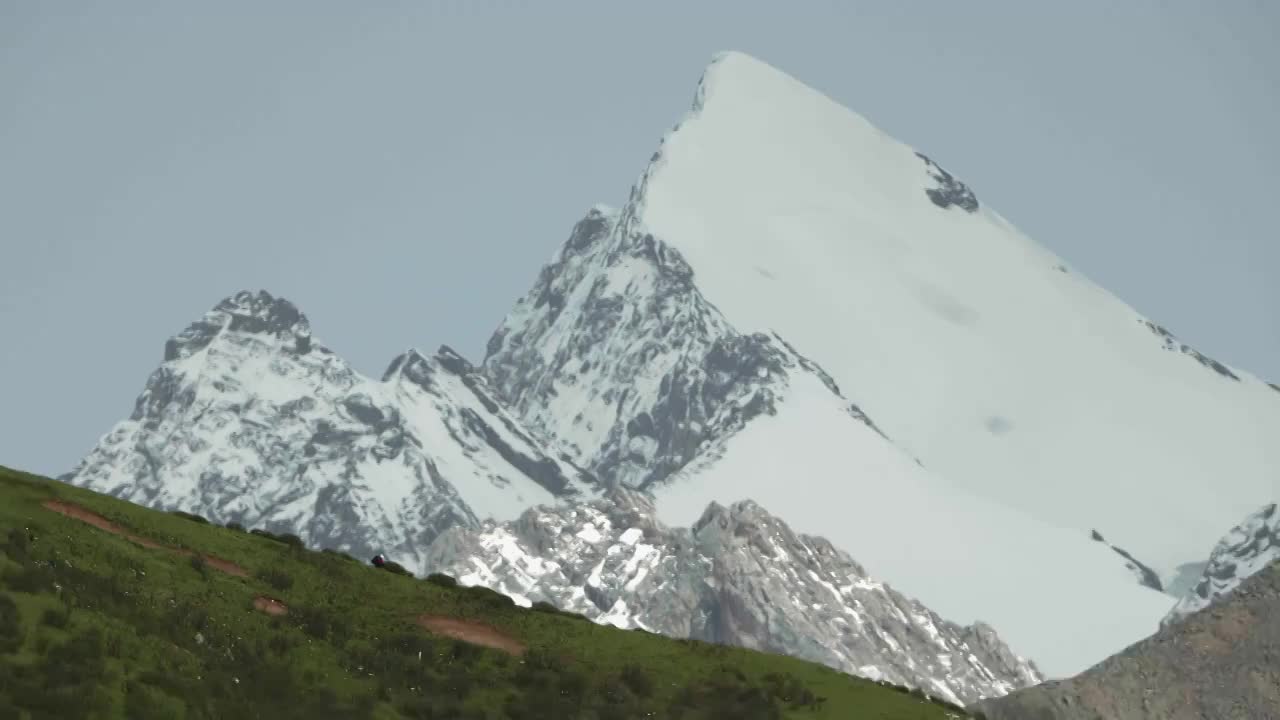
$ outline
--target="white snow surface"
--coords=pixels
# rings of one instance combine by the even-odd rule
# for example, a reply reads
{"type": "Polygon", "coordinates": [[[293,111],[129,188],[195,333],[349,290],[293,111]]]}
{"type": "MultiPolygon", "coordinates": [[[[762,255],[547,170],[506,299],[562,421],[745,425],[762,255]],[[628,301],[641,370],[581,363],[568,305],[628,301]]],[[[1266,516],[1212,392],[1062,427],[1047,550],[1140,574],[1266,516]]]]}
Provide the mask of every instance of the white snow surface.
{"type": "Polygon", "coordinates": [[[968,624],[979,620],[992,625],[1015,652],[1030,657],[1050,677],[1070,676],[1155,631],[1172,602],[1168,596],[1139,585],[1110,548],[1075,531],[1056,528],[1028,514],[971,493],[919,465],[864,424],[849,415],[831,392],[812,376],[796,376],[776,415],[758,417],[728,440],[722,451],[706,462],[692,464],[654,492],[660,520],[671,525],[692,524],[710,501],[754,500],[788,522],[798,532],[820,535],[852,554],[868,571],[952,621],[968,624]]]}
{"type": "MultiPolygon", "coordinates": [[[[934,206],[924,192],[937,184],[921,157],[859,116],[783,73],[741,53],[722,53],[703,74],[693,112],[669,135],[634,191],[629,213],[688,262],[698,288],[740,332],[775,331],[833,376],[889,437],[959,488],[1064,528],[1093,528],[1164,573],[1198,556],[1234,521],[1280,493],[1280,394],[1249,373],[1219,365],[1157,332],[1136,311],[1072,270],[984,205],[975,212],[934,206]]],[[[783,514],[799,526],[826,502],[783,514]]],[[[1089,212],[1064,199],[1063,212],[1089,212]]],[[[1016,632],[1001,628],[1019,648],[1016,632]]]]}

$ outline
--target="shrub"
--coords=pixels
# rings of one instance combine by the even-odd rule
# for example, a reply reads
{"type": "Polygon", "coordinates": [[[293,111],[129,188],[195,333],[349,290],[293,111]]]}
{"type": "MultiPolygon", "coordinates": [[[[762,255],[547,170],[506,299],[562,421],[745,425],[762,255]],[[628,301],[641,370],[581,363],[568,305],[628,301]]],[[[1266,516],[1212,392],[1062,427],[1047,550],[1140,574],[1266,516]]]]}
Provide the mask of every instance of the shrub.
{"type": "Polygon", "coordinates": [[[281,569],[274,567],[270,567],[258,571],[255,575],[257,578],[265,582],[273,588],[281,592],[289,590],[293,584],[293,579],[288,573],[281,569]]]}
{"type": "Polygon", "coordinates": [[[550,603],[545,601],[538,601],[533,603],[530,609],[534,611],[548,614],[552,614],[577,620],[590,622],[589,618],[583,614],[558,608],[550,603]]]}
{"type": "Polygon", "coordinates": [[[393,561],[387,560],[380,568],[396,574],[411,577],[413,577],[412,573],[401,565],[393,561]]]}
{"type": "Polygon", "coordinates": [[[231,522],[224,525],[227,529],[239,532],[245,532],[245,527],[241,523],[235,522],[231,522]]]}
{"type": "Polygon", "coordinates": [[[300,549],[306,547],[300,537],[291,533],[274,533],[264,529],[255,528],[249,533],[264,537],[274,541],[300,549]]]}
{"type": "Polygon", "coordinates": [[[40,620],[42,624],[59,629],[65,628],[69,622],[70,616],[70,608],[65,606],[61,609],[53,608],[47,608],[43,613],[40,620]]]}
{"type": "Polygon", "coordinates": [[[3,548],[6,554],[16,560],[22,560],[27,557],[30,545],[31,538],[29,533],[19,528],[11,528],[6,535],[6,543],[3,548]]]}
{"type": "Polygon", "coordinates": [[[12,597],[5,593],[0,593],[0,654],[14,652],[21,646],[24,634],[19,610],[12,597]]]}
{"type": "Polygon", "coordinates": [[[47,564],[39,563],[32,563],[6,573],[4,577],[4,583],[8,588],[18,592],[33,594],[52,592],[54,588],[55,578],[53,571],[47,564]]]}
{"type": "Polygon", "coordinates": [[[653,679],[644,668],[634,664],[625,664],[621,670],[620,675],[621,682],[635,695],[642,698],[650,697],[653,693],[654,685],[653,679]]]}
{"type": "Polygon", "coordinates": [[[482,585],[475,585],[462,588],[463,592],[485,605],[496,608],[513,607],[515,604],[512,598],[502,593],[482,585]]]}
{"type": "Polygon", "coordinates": [[[175,510],[170,513],[176,516],[187,520],[203,524],[209,524],[209,521],[205,518],[199,515],[178,510],[175,510]]]}
{"type": "Polygon", "coordinates": [[[197,553],[190,556],[189,561],[190,566],[202,577],[207,578],[208,576],[208,567],[207,562],[203,556],[197,553]]]}
{"type": "Polygon", "coordinates": [[[360,562],[355,557],[345,552],[336,549],[326,548],[321,551],[324,554],[352,562],[356,563],[360,562]]]}
{"type": "Polygon", "coordinates": [[[425,578],[427,582],[434,584],[441,587],[450,588],[456,588],[458,584],[456,579],[449,575],[441,573],[431,573],[425,578]]]}

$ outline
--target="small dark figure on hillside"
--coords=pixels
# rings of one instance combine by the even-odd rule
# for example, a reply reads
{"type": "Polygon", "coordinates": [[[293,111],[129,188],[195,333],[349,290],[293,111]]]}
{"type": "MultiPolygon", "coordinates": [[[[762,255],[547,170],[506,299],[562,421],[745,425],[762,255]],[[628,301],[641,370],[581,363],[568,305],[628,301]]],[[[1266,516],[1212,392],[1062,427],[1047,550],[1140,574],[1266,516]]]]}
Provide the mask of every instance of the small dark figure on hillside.
{"type": "Polygon", "coordinates": [[[385,557],[381,554],[377,554],[372,558],[371,562],[375,567],[382,568],[386,563],[385,557]]]}

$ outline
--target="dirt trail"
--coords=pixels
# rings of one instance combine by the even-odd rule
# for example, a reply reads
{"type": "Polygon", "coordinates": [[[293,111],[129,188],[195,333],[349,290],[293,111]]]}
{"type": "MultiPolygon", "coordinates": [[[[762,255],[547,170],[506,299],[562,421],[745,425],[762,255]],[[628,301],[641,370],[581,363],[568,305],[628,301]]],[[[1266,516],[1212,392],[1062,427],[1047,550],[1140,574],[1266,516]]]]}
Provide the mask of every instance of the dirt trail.
{"type": "Polygon", "coordinates": [[[277,599],[265,596],[257,596],[253,602],[253,607],[257,610],[266,614],[274,616],[284,615],[288,613],[288,608],[286,604],[277,599]]]}
{"type": "Polygon", "coordinates": [[[526,646],[510,636],[494,628],[474,621],[435,615],[422,615],[417,618],[418,624],[431,632],[473,644],[504,651],[517,656],[525,652],[526,646]]]}
{"type": "Polygon", "coordinates": [[[130,533],[120,526],[97,514],[75,505],[56,500],[48,500],[43,503],[44,507],[55,512],[77,519],[106,531],[126,538],[142,546],[154,549],[164,549],[164,546],[147,539],[130,533]]]}
{"type": "MultiPolygon", "coordinates": [[[[168,550],[186,556],[195,555],[193,551],[166,546],[131,533],[124,528],[98,514],[76,505],[57,500],[47,500],[42,505],[47,509],[77,519],[105,531],[118,535],[147,548],[168,550]]],[[[201,555],[207,565],[227,574],[239,577],[249,577],[248,571],[232,562],[212,555],[201,555]]]]}

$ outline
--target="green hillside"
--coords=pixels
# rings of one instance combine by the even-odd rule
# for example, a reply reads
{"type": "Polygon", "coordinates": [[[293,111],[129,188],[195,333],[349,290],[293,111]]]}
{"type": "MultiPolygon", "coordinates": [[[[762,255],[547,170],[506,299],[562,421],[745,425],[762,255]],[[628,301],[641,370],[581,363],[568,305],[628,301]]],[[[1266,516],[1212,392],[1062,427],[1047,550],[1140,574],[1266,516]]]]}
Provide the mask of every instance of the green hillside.
{"type": "Polygon", "coordinates": [[[0,718],[127,718],[131,720],[341,718],[591,718],[754,719],[777,718],[922,720],[964,716],[962,710],[792,658],[605,627],[548,608],[522,609],[492,591],[451,587],[447,578],[418,579],[379,569],[336,552],[306,550],[292,537],[279,538],[211,525],[195,517],[154,511],[54,481],[0,468],[0,718]]]}

